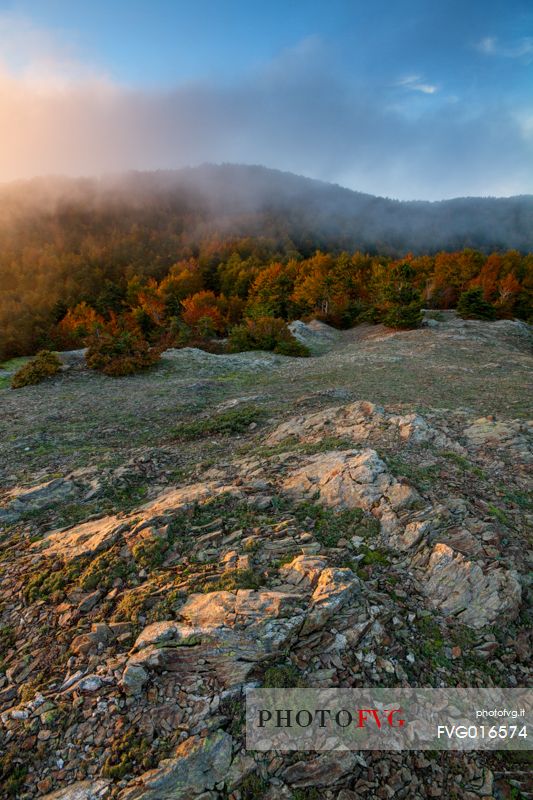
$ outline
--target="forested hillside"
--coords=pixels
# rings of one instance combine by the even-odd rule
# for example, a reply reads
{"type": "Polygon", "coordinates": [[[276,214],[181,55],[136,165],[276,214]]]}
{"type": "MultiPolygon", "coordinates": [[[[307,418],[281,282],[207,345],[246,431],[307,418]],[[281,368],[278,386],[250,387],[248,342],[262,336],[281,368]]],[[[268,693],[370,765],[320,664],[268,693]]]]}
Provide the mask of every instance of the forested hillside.
{"type": "Polygon", "coordinates": [[[453,307],[464,290],[479,287],[497,315],[530,318],[531,308],[533,205],[532,196],[504,199],[463,199],[438,203],[391,201],[259,167],[226,166],[161,173],[138,173],[102,180],[38,179],[5,187],[0,193],[0,358],[30,353],[41,347],[68,347],[81,342],[94,325],[133,325],[151,340],[163,334],[178,342],[193,336],[224,335],[244,318],[267,316],[286,319],[316,314],[337,325],[350,325],[362,317],[394,322],[391,310],[398,306],[453,307]]]}

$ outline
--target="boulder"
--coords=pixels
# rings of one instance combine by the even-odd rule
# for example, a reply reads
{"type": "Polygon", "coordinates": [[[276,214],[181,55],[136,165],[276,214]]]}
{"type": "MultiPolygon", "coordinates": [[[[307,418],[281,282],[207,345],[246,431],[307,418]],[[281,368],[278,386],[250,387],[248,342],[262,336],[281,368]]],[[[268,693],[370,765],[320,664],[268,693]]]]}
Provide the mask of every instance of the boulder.
{"type": "Polygon", "coordinates": [[[412,487],[398,481],[388,472],[385,464],[375,451],[371,449],[362,450],[335,450],[310,457],[305,463],[290,474],[284,481],[284,487],[287,493],[312,497],[317,494],[326,505],[336,508],[358,508],[372,512],[379,518],[387,511],[396,511],[413,506],[420,499],[418,494],[412,487]]]}
{"type": "Polygon", "coordinates": [[[74,481],[58,478],[17,493],[6,506],[0,509],[0,523],[11,523],[28,514],[38,512],[54,505],[68,502],[79,493],[79,488],[74,481]]]}
{"type": "Polygon", "coordinates": [[[310,591],[314,589],[319,579],[320,575],[326,564],[324,560],[317,556],[301,555],[296,557],[290,562],[280,567],[279,572],[281,577],[288,583],[296,586],[303,591],[310,591]]]}
{"type": "Polygon", "coordinates": [[[469,560],[461,554],[454,552],[447,544],[439,543],[434,548],[430,556],[426,580],[423,589],[432,604],[446,615],[453,616],[460,622],[474,628],[481,628],[494,622],[514,619],[518,613],[521,600],[521,586],[516,572],[497,568],[484,572],[478,562],[469,560]]]}
{"type": "Polygon", "coordinates": [[[65,531],[54,531],[42,540],[35,542],[32,546],[35,550],[43,551],[46,556],[58,555],[69,562],[82,557],[94,555],[101,551],[110,547],[119,539],[125,526],[117,516],[112,516],[87,522],[65,531]]]}
{"type": "Polygon", "coordinates": [[[304,635],[323,628],[326,624],[354,595],[360,588],[359,580],[351,570],[346,568],[327,568],[322,571],[311,599],[311,608],[307,616],[302,629],[302,634],[304,635]]]}
{"type": "Polygon", "coordinates": [[[59,790],[53,792],[42,797],[42,800],[100,800],[108,795],[110,781],[101,779],[94,780],[87,780],[78,782],[59,790]]]}
{"type": "Polygon", "coordinates": [[[225,780],[232,761],[233,740],[229,734],[222,730],[218,730],[203,739],[198,736],[189,737],[176,748],[172,757],[161,761],[158,767],[145,773],[130,783],[118,796],[120,800],[182,800],[193,800],[204,791],[213,789],[215,785],[225,780]]]}
{"type": "Polygon", "coordinates": [[[179,611],[180,620],[153,623],[145,628],[136,641],[123,674],[122,683],[125,688],[132,682],[134,690],[138,683],[137,678],[144,679],[139,667],[147,674],[151,669],[174,672],[183,685],[200,677],[215,677],[221,686],[228,689],[242,684],[251,672],[255,662],[272,658],[291,643],[303,624],[304,610],[298,607],[299,597],[293,594],[270,591],[239,590],[236,594],[222,591],[203,594],[192,594],[179,611]]]}

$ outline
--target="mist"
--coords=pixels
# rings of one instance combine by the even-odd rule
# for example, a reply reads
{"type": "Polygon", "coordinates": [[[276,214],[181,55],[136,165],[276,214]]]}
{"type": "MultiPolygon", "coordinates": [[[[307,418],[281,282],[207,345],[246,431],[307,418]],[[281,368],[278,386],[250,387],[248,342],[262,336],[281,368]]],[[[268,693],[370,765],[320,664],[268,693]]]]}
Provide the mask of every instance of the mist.
{"type": "Polygon", "coordinates": [[[362,192],[402,199],[437,199],[468,195],[503,196],[526,193],[533,187],[533,128],[529,117],[515,113],[510,104],[496,103],[490,108],[457,102],[456,98],[434,97],[428,85],[405,82],[400,88],[407,93],[401,103],[390,85],[345,81],[334,72],[320,43],[311,41],[281,54],[279,58],[244,77],[218,82],[214,79],[183,83],[165,88],[130,88],[100,74],[66,75],[59,72],[14,74],[5,69],[0,74],[0,181],[52,174],[74,176],[175,168],[207,162],[232,162],[263,165],[337,183],[362,192]]]}

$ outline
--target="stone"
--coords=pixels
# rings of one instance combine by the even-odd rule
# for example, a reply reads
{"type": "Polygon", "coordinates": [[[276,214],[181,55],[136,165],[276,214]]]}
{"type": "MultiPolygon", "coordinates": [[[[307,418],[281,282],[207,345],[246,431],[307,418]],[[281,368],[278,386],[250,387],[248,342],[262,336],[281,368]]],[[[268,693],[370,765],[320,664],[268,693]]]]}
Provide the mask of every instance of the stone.
{"type": "Polygon", "coordinates": [[[478,562],[470,561],[462,555],[454,552],[447,544],[439,543],[434,548],[430,557],[423,590],[433,605],[445,614],[454,617],[463,624],[476,628],[481,628],[496,621],[512,620],[517,616],[521,599],[521,586],[515,571],[497,568],[484,572],[478,562]]]}
{"type": "Polygon", "coordinates": [[[66,531],[53,532],[40,541],[34,543],[32,547],[48,556],[57,555],[61,556],[65,561],[70,562],[82,557],[94,555],[111,546],[118,540],[123,529],[123,523],[116,515],[97,520],[93,520],[74,527],[66,531]]]}
{"type": "Polygon", "coordinates": [[[225,688],[239,686],[250,674],[255,662],[270,658],[288,646],[301,627],[304,619],[304,611],[298,608],[299,598],[293,594],[271,591],[240,590],[236,593],[220,591],[203,594],[192,594],[178,612],[182,621],[169,621],[153,623],[145,628],[134,644],[124,673],[133,665],[142,667],[146,671],[154,670],[175,672],[179,680],[192,681],[197,676],[211,672],[225,688]]]}
{"type": "Polygon", "coordinates": [[[121,685],[127,695],[137,696],[141,693],[144,686],[149,679],[149,674],[141,665],[132,663],[127,665],[123,673],[122,678],[121,685]]]}
{"type": "Polygon", "coordinates": [[[77,684],[76,689],[83,692],[92,693],[98,690],[102,685],[102,680],[100,676],[94,674],[92,675],[88,675],[82,678],[82,680],[77,684]]]}
{"type": "Polygon", "coordinates": [[[43,800],[100,800],[108,795],[110,783],[110,781],[103,779],[97,779],[96,781],[88,780],[78,782],[71,785],[48,794],[41,799],[43,800]]]}
{"type": "Polygon", "coordinates": [[[249,775],[257,769],[257,765],[253,757],[244,751],[240,751],[234,759],[228,772],[225,778],[226,790],[231,791],[239,785],[245,777],[249,775]]]}
{"type": "Polygon", "coordinates": [[[351,772],[358,762],[357,753],[337,751],[339,752],[329,752],[307,761],[299,761],[285,769],[282,775],[284,781],[296,788],[327,786],[333,785],[343,777],[351,772]]]}
{"type": "Polygon", "coordinates": [[[330,451],[310,457],[303,465],[295,469],[284,481],[283,488],[291,495],[313,498],[317,495],[325,505],[338,509],[352,509],[359,508],[372,513],[381,521],[382,533],[388,538],[393,538],[401,532],[397,512],[410,508],[420,500],[418,493],[406,483],[400,483],[388,472],[385,464],[375,451],[370,449],[361,450],[330,451]]]}
{"type": "Polygon", "coordinates": [[[329,620],[353,597],[360,587],[359,580],[351,570],[346,568],[327,568],[322,571],[311,599],[311,609],[304,623],[301,633],[305,635],[324,627],[329,620]]]}
{"type": "Polygon", "coordinates": [[[75,482],[62,478],[56,479],[17,493],[6,506],[0,509],[0,522],[13,522],[25,515],[43,510],[57,504],[66,503],[78,494],[79,490],[75,482]]]}
{"type": "Polygon", "coordinates": [[[78,605],[78,611],[81,613],[86,613],[92,610],[97,604],[101,598],[102,594],[99,590],[95,590],[95,591],[86,596],[82,599],[78,605]]]}
{"type": "Polygon", "coordinates": [[[295,585],[300,589],[306,591],[314,589],[319,579],[320,575],[326,564],[325,560],[309,555],[296,556],[290,563],[281,566],[279,570],[280,575],[287,583],[295,585]]]}
{"type": "Polygon", "coordinates": [[[204,738],[197,736],[189,737],[176,748],[172,757],[161,761],[158,767],[145,773],[135,780],[118,795],[119,800],[174,800],[194,800],[204,791],[214,789],[215,785],[224,781],[231,765],[233,742],[232,737],[223,730],[219,730],[204,738]]]}

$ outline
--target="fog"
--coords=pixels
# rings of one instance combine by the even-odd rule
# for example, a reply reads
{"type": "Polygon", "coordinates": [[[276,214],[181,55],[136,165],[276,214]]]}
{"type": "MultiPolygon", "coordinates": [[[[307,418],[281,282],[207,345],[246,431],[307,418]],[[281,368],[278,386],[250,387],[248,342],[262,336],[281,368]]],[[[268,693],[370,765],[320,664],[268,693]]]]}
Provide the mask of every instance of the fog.
{"type": "Polygon", "coordinates": [[[522,251],[533,251],[533,194],[504,198],[464,198],[442,201],[397,201],[357,192],[335,185],[260,166],[204,164],[198,167],[167,171],[113,173],[97,179],[57,177],[34,178],[0,186],[0,231],[11,232],[18,242],[43,225],[79,225],[82,219],[84,231],[121,226],[160,224],[163,219],[170,229],[181,230],[186,219],[187,240],[201,243],[210,233],[225,236],[272,236],[279,239],[308,240],[327,248],[359,249],[395,255],[408,252],[422,253],[473,247],[486,251],[515,248],[522,251]]]}
{"type": "Polygon", "coordinates": [[[439,98],[412,79],[397,89],[419,95],[421,103],[400,103],[390,86],[346,83],[329,69],[324,54],[311,44],[283,54],[276,61],[240,79],[181,84],[164,89],[132,89],[100,75],[66,75],[58,72],[13,74],[4,68],[0,75],[0,181],[50,174],[91,175],[135,169],[144,170],[174,168],[208,162],[233,162],[264,165],[336,183],[365,192],[389,197],[432,199],[469,195],[510,195],[530,192],[533,186],[533,119],[502,103],[490,107],[460,104],[453,98],[439,98]]]}

